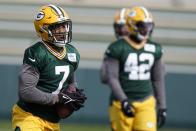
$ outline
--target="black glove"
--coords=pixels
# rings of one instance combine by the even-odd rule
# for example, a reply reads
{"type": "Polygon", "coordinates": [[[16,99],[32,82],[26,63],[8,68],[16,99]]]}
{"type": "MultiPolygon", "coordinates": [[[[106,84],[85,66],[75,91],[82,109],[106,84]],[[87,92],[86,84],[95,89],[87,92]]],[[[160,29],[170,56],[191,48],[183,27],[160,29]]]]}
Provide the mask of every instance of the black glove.
{"type": "Polygon", "coordinates": [[[72,108],[76,111],[80,109],[80,108],[84,106],[85,105],[83,105],[86,99],[87,99],[85,95],[86,94],[84,94],[82,89],[76,89],[76,91],[70,92],[65,89],[66,90],[63,90],[58,94],[59,98],[59,102],[60,104],[64,104],[64,105],[69,103],[70,106],[72,106],[72,108]]]}
{"type": "Polygon", "coordinates": [[[61,91],[58,95],[59,99],[59,102],[57,103],[62,104],[66,104],[72,101],[74,101],[71,97],[66,94],[62,92],[61,91]]]}
{"type": "Polygon", "coordinates": [[[77,111],[81,108],[85,106],[84,105],[83,103],[75,102],[70,102],[70,104],[69,104],[72,108],[73,109],[75,110],[73,111],[77,111]]]}
{"type": "Polygon", "coordinates": [[[158,109],[157,120],[157,124],[159,129],[160,128],[164,125],[166,121],[167,111],[166,109],[158,109]]]}
{"type": "Polygon", "coordinates": [[[121,101],[121,107],[122,111],[126,116],[130,117],[134,117],[134,112],[133,114],[132,106],[130,105],[128,100],[125,100],[121,101]]]}
{"type": "Polygon", "coordinates": [[[75,96],[77,99],[77,100],[70,103],[70,104],[75,111],[79,110],[80,108],[84,107],[84,103],[87,98],[83,92],[85,90],[76,88],[77,95],[75,96]]]}

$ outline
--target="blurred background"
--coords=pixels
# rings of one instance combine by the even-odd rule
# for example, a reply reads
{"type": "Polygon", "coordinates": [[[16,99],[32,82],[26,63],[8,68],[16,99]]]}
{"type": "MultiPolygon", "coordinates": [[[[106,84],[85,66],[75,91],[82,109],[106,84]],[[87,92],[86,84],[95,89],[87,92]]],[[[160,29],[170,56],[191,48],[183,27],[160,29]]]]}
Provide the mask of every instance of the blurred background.
{"type": "Polygon", "coordinates": [[[110,92],[108,87],[100,83],[99,71],[104,52],[108,45],[115,40],[113,28],[113,23],[114,15],[116,10],[125,7],[129,8],[136,5],[147,7],[152,13],[154,17],[155,25],[153,36],[153,40],[159,43],[161,43],[164,49],[164,59],[166,63],[166,68],[167,72],[166,79],[166,86],[168,113],[166,128],[175,128],[187,130],[186,129],[191,129],[196,130],[196,52],[196,0],[55,0],[57,1],[51,0],[0,0],[0,121],[6,120],[11,123],[11,112],[13,104],[17,101],[18,74],[22,61],[24,50],[29,46],[35,43],[37,37],[34,28],[33,21],[39,7],[46,4],[55,4],[60,6],[67,11],[73,22],[73,45],[77,47],[81,55],[81,60],[77,74],[78,83],[80,88],[84,88],[87,95],[88,99],[84,108],[69,118],[61,122],[65,123],[86,123],[101,124],[109,126],[108,113],[108,100],[110,92]]]}

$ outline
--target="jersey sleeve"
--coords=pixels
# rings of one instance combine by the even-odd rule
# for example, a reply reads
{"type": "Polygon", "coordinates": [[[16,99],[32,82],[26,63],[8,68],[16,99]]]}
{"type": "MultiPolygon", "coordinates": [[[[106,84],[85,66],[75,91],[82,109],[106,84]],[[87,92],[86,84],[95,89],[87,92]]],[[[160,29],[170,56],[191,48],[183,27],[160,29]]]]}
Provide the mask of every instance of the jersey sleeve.
{"type": "Polygon", "coordinates": [[[161,45],[160,44],[156,44],[156,46],[155,59],[157,60],[161,58],[163,54],[163,49],[161,45]]]}
{"type": "Polygon", "coordinates": [[[40,54],[31,48],[27,48],[25,51],[23,60],[23,64],[27,64],[33,67],[37,70],[40,71],[42,66],[41,60],[42,60],[39,55],[40,54]]]}
{"type": "Polygon", "coordinates": [[[77,49],[75,47],[75,51],[74,51],[76,54],[76,62],[74,70],[76,70],[78,68],[80,60],[80,55],[77,49]]]}
{"type": "Polygon", "coordinates": [[[122,44],[120,44],[115,42],[115,43],[110,44],[105,53],[105,56],[111,57],[115,59],[119,59],[121,55],[121,51],[122,49],[120,45],[122,44]]]}
{"type": "Polygon", "coordinates": [[[71,44],[66,44],[67,49],[69,50],[68,53],[68,58],[72,63],[74,67],[74,71],[78,68],[80,60],[80,55],[78,50],[71,44]]]}

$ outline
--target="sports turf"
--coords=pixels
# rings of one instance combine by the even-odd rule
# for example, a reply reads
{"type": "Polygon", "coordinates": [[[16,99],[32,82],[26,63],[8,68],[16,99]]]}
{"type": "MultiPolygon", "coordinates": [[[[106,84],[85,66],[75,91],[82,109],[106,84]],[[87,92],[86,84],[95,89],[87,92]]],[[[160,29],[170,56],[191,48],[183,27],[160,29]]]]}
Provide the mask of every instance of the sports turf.
{"type": "MultiPolygon", "coordinates": [[[[65,123],[61,123],[61,131],[110,131],[110,129],[108,125],[94,124],[74,124],[72,123],[73,124],[68,123],[70,124],[65,123]]],[[[1,120],[0,123],[0,131],[12,131],[11,126],[11,122],[9,121],[1,120]]],[[[196,131],[196,129],[187,129],[171,128],[163,128],[158,131],[196,131]]]]}

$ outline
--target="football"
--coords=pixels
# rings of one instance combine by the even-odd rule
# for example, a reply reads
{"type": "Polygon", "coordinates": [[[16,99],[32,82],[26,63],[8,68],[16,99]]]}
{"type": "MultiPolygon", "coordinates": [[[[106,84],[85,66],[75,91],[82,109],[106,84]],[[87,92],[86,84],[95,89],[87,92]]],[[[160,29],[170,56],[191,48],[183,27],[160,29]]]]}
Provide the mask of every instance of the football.
{"type": "Polygon", "coordinates": [[[65,118],[69,117],[73,112],[74,111],[69,104],[64,105],[62,104],[57,104],[56,107],[57,113],[59,117],[64,119],[65,118]]]}
{"type": "MultiPolygon", "coordinates": [[[[57,104],[56,107],[57,113],[59,117],[64,119],[65,118],[69,117],[74,111],[74,110],[70,104],[70,103],[65,104],[67,105],[61,104],[57,104]]],[[[76,91],[76,87],[72,86],[68,86],[67,88],[62,90],[61,92],[65,93],[68,92],[75,92],[76,91]]]]}

